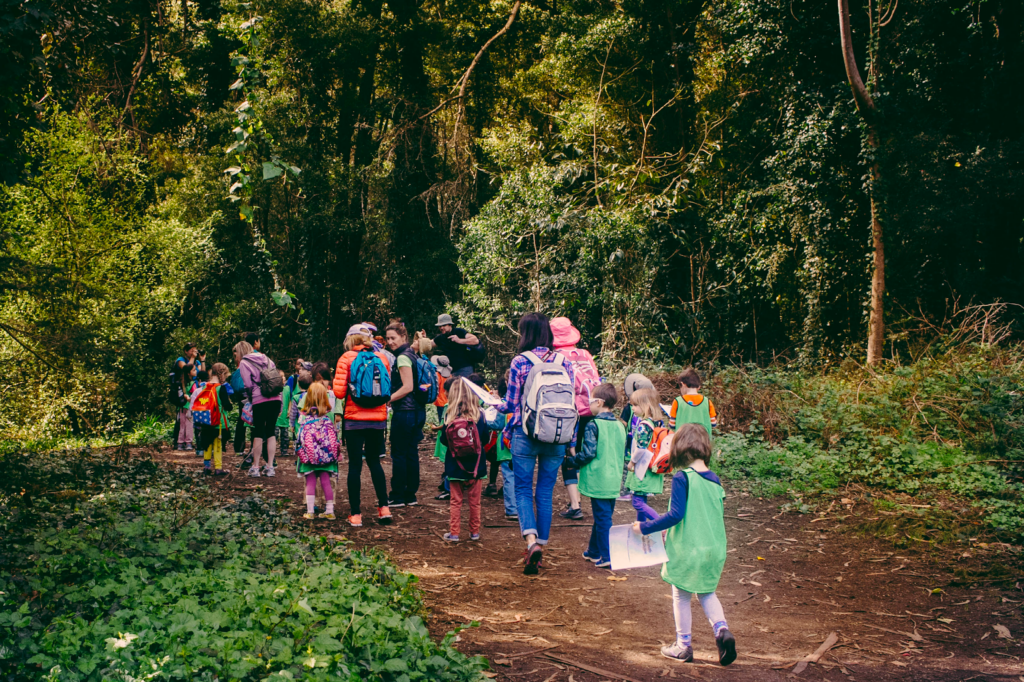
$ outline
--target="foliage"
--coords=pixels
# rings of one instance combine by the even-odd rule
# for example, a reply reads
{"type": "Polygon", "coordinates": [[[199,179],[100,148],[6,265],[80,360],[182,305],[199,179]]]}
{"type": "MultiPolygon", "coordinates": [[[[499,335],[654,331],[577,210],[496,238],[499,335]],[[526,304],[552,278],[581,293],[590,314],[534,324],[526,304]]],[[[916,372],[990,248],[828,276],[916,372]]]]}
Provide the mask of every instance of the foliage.
{"type": "Polygon", "coordinates": [[[3,605],[0,611],[1,666],[10,679],[36,679],[48,671],[52,680],[154,679],[475,680],[487,664],[481,659],[468,659],[452,648],[454,633],[435,645],[420,618],[422,607],[413,576],[400,573],[380,553],[351,551],[344,545],[294,534],[279,506],[254,496],[224,506],[190,476],[165,470],[146,458],[112,458],[87,451],[19,451],[6,452],[0,460],[3,500],[0,512],[3,605]]]}

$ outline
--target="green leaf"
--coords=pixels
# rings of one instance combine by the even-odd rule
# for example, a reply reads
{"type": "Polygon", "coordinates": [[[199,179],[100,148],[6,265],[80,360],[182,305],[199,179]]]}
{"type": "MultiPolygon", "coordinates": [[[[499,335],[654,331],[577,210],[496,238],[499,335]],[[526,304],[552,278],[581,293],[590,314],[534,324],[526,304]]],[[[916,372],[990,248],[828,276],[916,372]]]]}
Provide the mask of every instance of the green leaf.
{"type": "MultiPolygon", "coordinates": [[[[291,303],[290,295],[285,291],[276,291],[271,294],[274,296],[274,300],[280,305],[287,305],[291,303]],[[281,297],[285,300],[285,304],[280,301],[281,297]]],[[[314,615],[312,610],[309,606],[306,599],[298,600],[298,607],[305,611],[310,615],[314,615]]]]}
{"type": "Polygon", "coordinates": [[[253,211],[252,206],[244,205],[239,208],[240,214],[240,218],[250,223],[253,219],[253,211]]]}
{"type": "Polygon", "coordinates": [[[263,172],[263,179],[267,180],[275,178],[281,175],[283,172],[282,168],[273,162],[263,162],[262,166],[263,172]]]}
{"type": "Polygon", "coordinates": [[[244,87],[244,81],[241,77],[229,86],[229,90],[238,90],[244,87]]]}

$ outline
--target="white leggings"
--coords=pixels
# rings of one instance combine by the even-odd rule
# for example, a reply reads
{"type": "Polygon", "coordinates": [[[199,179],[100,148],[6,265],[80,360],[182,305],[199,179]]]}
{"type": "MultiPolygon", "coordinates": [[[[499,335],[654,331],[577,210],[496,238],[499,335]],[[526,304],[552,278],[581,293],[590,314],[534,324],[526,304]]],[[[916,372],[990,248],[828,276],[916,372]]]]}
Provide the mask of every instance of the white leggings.
{"type": "MultiPolygon", "coordinates": [[[[691,602],[692,594],[673,585],[672,589],[674,614],[676,627],[677,641],[681,641],[684,635],[691,635],[692,622],[691,613],[691,602]]],[[[714,592],[703,594],[698,594],[698,598],[709,623],[713,626],[717,623],[725,621],[724,611],[721,603],[714,592]]]]}

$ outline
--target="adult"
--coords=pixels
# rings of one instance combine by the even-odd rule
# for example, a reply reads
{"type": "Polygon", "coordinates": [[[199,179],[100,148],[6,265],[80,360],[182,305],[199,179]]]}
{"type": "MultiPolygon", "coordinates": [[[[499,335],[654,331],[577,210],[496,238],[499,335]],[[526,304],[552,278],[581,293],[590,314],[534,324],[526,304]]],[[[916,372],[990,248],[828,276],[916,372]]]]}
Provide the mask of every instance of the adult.
{"type": "MultiPolygon", "coordinates": [[[[535,575],[542,557],[542,547],[548,543],[552,518],[552,498],[558,472],[566,453],[566,445],[543,443],[527,435],[523,428],[522,401],[526,380],[534,363],[524,353],[531,352],[543,361],[554,359],[552,330],[547,316],[541,313],[528,313],[521,318],[518,325],[519,336],[518,353],[512,361],[509,372],[508,389],[502,402],[496,406],[498,411],[511,416],[507,421],[504,432],[510,441],[520,528],[526,545],[524,574],[535,575]],[[538,472],[534,489],[534,469],[538,472]]],[[[570,382],[574,382],[573,367],[564,356],[559,356],[570,382]]],[[[575,432],[568,446],[575,448],[576,438],[575,432]]]]}
{"type": "Polygon", "coordinates": [[[260,477],[261,473],[260,465],[264,442],[266,443],[267,463],[263,475],[273,478],[276,474],[274,466],[276,451],[275,425],[282,409],[282,396],[280,392],[272,396],[263,396],[261,388],[261,373],[265,370],[277,370],[273,361],[259,350],[260,342],[258,335],[251,333],[246,336],[248,341],[254,350],[243,357],[239,367],[246,392],[250,397],[252,405],[253,434],[252,449],[253,464],[247,473],[251,477],[260,477]],[[248,340],[255,335],[253,341],[248,340]]]}
{"type": "Polygon", "coordinates": [[[469,349],[480,344],[479,338],[475,335],[460,327],[456,327],[450,314],[440,314],[436,326],[440,333],[431,340],[439,353],[447,356],[454,376],[467,377],[474,372],[474,365],[469,349]]]}
{"type": "Polygon", "coordinates": [[[423,430],[426,420],[426,409],[413,396],[417,358],[409,343],[408,333],[403,323],[395,322],[386,327],[385,342],[397,358],[391,373],[391,405],[393,412],[391,424],[392,489],[390,503],[393,507],[414,506],[418,504],[416,496],[420,483],[420,469],[418,444],[423,438],[423,430]]]}
{"type": "Polygon", "coordinates": [[[175,360],[170,376],[170,390],[171,400],[175,410],[175,420],[172,438],[172,442],[179,451],[185,449],[179,440],[187,419],[192,419],[187,410],[188,398],[187,383],[191,368],[194,364],[198,350],[195,343],[189,342],[184,345],[183,354],[175,360]]]}
{"type": "Polygon", "coordinates": [[[354,325],[348,330],[344,342],[345,353],[338,360],[332,386],[335,397],[344,402],[342,426],[348,457],[347,489],[351,511],[348,521],[352,527],[362,526],[361,509],[361,474],[364,457],[370,473],[378,505],[378,523],[389,524],[392,518],[388,504],[386,478],[378,454],[384,450],[385,432],[387,425],[387,404],[374,407],[362,407],[348,394],[352,364],[361,351],[371,351],[384,363],[386,370],[390,373],[390,366],[384,353],[373,351],[371,332],[365,325],[354,325]]]}
{"type": "MultiPolygon", "coordinates": [[[[576,405],[580,415],[577,432],[582,433],[587,422],[593,419],[590,409],[590,391],[600,384],[600,376],[593,358],[589,351],[577,347],[582,335],[567,317],[557,317],[550,320],[554,349],[572,363],[574,370],[574,386],[576,397],[576,405]]],[[[572,467],[567,459],[561,466],[562,477],[569,499],[568,507],[560,513],[561,517],[573,520],[580,520],[584,516],[581,506],[581,496],[578,489],[579,470],[572,467]]]]}
{"type": "MultiPolygon", "coordinates": [[[[245,453],[246,433],[246,425],[241,416],[243,405],[246,400],[245,396],[238,393],[238,382],[233,374],[230,383],[235,392],[232,396],[233,402],[239,409],[239,417],[236,424],[234,436],[233,447],[235,454],[241,454],[245,453]]],[[[234,363],[238,379],[241,379],[241,366],[243,358],[254,351],[253,347],[247,341],[240,341],[233,348],[234,363]]]]}

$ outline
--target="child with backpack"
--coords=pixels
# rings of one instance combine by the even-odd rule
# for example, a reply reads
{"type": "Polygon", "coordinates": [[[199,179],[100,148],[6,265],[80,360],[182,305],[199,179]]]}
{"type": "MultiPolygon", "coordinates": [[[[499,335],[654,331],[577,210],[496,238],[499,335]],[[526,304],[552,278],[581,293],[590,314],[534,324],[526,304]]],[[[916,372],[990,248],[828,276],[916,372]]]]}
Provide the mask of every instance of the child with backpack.
{"type": "Polygon", "coordinates": [[[663,474],[657,473],[648,466],[642,479],[638,477],[635,471],[636,454],[646,450],[655,453],[659,451],[665,438],[670,436],[671,432],[664,422],[666,416],[659,403],[659,395],[654,388],[643,388],[634,391],[629,399],[631,418],[635,418],[636,423],[631,430],[632,437],[629,441],[628,472],[625,483],[626,489],[630,492],[632,504],[637,513],[637,521],[649,520],[646,511],[648,494],[662,494],[664,490],[663,474]]]}
{"type": "Polygon", "coordinates": [[[583,558],[594,563],[600,568],[610,568],[609,534],[616,500],[619,496],[621,476],[625,454],[626,428],[612,413],[619,397],[616,388],[610,384],[600,384],[591,393],[589,406],[594,417],[583,430],[582,445],[578,453],[566,458],[571,466],[580,471],[579,480],[580,492],[590,498],[594,520],[588,548],[583,554],[583,558]]]}
{"type": "Polygon", "coordinates": [[[327,389],[318,381],[310,386],[305,398],[306,419],[301,426],[302,447],[296,465],[299,475],[305,478],[307,512],[303,515],[305,519],[315,519],[316,484],[319,480],[326,502],[326,510],[318,518],[334,520],[334,494],[329,478],[338,473],[338,442],[331,415],[331,408],[327,389]]]}
{"type": "MultiPolygon", "coordinates": [[[[199,369],[198,361],[196,366],[195,377],[190,387],[189,396],[189,408],[191,412],[192,403],[195,399],[197,395],[205,386],[209,380],[209,372],[199,369]]],[[[195,440],[196,456],[201,459],[204,458],[204,445],[203,440],[198,431],[198,426],[194,414],[192,414],[193,429],[193,433],[195,440]]]]}
{"type": "Polygon", "coordinates": [[[282,456],[288,452],[290,441],[290,411],[291,397],[293,393],[292,385],[283,371],[279,370],[281,376],[284,383],[282,391],[282,408],[275,425],[275,432],[282,456]]]}
{"type": "Polygon", "coordinates": [[[710,436],[713,427],[717,425],[717,416],[713,403],[705,396],[701,394],[700,389],[702,383],[700,375],[691,367],[682,372],[678,379],[681,395],[674,400],[671,406],[669,414],[669,423],[678,432],[683,425],[689,423],[697,423],[703,425],[710,436]]]}
{"type": "Polygon", "coordinates": [[[203,454],[204,464],[203,475],[224,476],[228,473],[223,468],[222,458],[224,435],[231,427],[228,415],[232,408],[231,396],[227,384],[229,377],[228,367],[222,363],[215,363],[211,368],[207,383],[196,393],[191,402],[191,411],[194,422],[198,429],[198,448],[203,454]]]}
{"type": "Polygon", "coordinates": [[[448,388],[449,400],[444,421],[445,425],[440,434],[441,441],[446,447],[445,470],[451,489],[449,532],[442,537],[449,542],[460,541],[462,504],[465,500],[469,505],[469,521],[470,541],[480,540],[482,479],[487,478],[487,463],[483,453],[483,443],[490,433],[480,406],[480,400],[469,388],[467,379],[456,377],[448,388]]]}
{"type": "Polygon", "coordinates": [[[665,544],[668,560],[662,567],[662,579],[671,585],[676,629],[676,640],[673,645],[662,647],[661,652],[665,657],[688,662],[693,662],[691,634],[691,597],[696,592],[707,619],[712,625],[721,665],[728,665],[736,659],[735,639],[728,629],[722,606],[715,593],[721,576],[727,554],[724,518],[724,493],[719,478],[707,468],[711,457],[711,442],[707,431],[701,423],[681,424],[671,442],[669,465],[673,470],[670,510],[661,517],[650,507],[646,511],[652,520],[634,523],[633,530],[644,535],[666,531],[665,544]]]}
{"type": "MultiPolygon", "coordinates": [[[[590,407],[590,400],[593,391],[602,381],[593,358],[589,351],[576,347],[582,336],[567,317],[556,317],[550,321],[554,350],[562,354],[573,367],[575,403],[579,415],[578,430],[582,431],[593,416],[590,407]]],[[[559,513],[561,517],[572,520],[581,520],[584,515],[581,508],[581,497],[578,487],[579,471],[564,463],[561,470],[563,480],[569,499],[566,509],[559,513]]]]}

